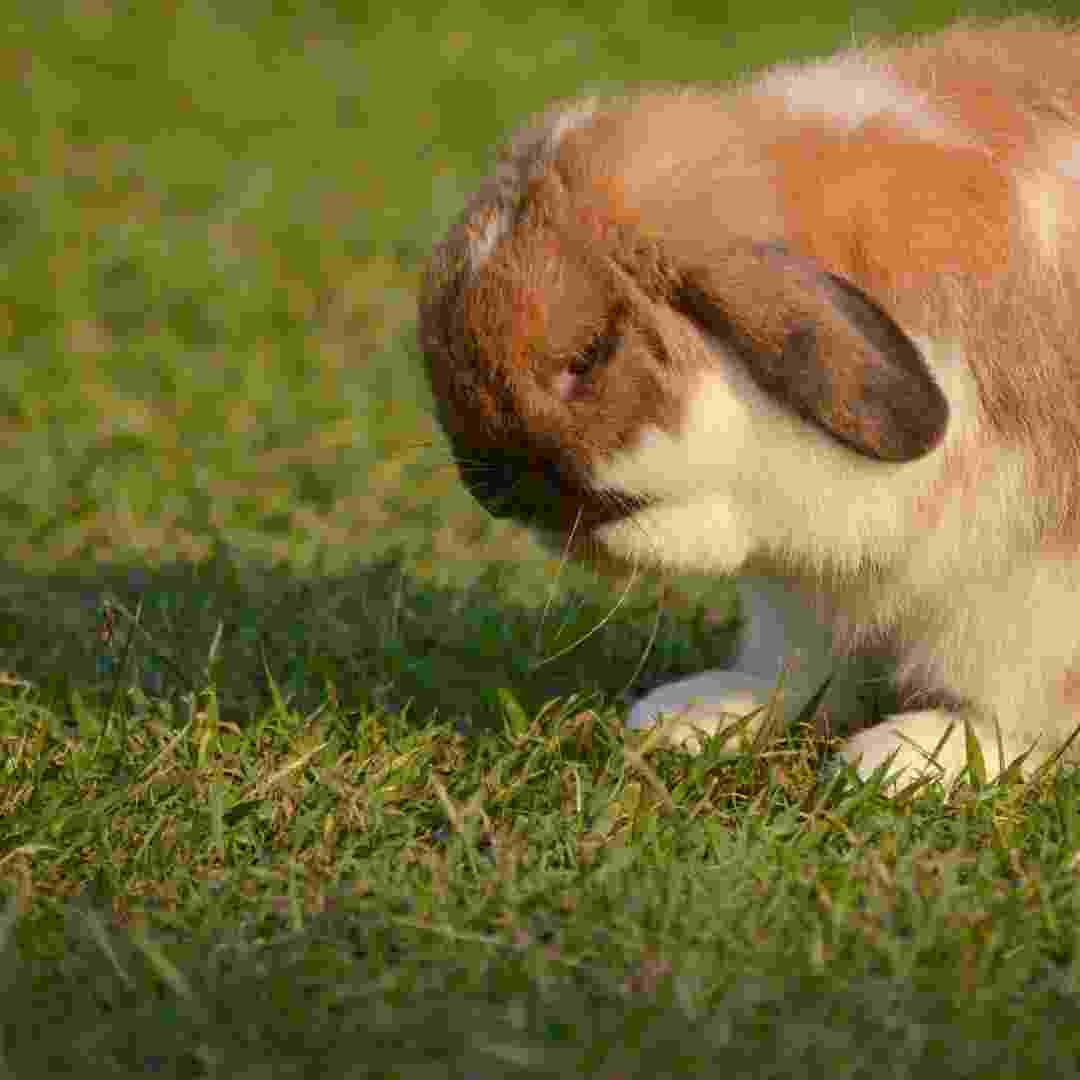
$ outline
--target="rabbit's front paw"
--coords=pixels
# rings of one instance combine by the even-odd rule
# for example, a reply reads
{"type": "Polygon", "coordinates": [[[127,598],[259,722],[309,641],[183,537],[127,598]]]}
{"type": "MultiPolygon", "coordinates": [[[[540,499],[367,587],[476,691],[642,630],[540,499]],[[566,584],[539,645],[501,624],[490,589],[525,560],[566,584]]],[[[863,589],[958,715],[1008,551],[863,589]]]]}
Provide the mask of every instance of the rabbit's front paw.
{"type": "MultiPolygon", "coordinates": [[[[847,740],[840,753],[856,767],[861,779],[867,779],[882,765],[891,760],[888,769],[888,786],[910,782],[926,774],[946,782],[954,780],[968,763],[963,714],[934,709],[897,714],[878,724],[861,731],[847,740]]],[[[971,726],[980,747],[988,778],[998,775],[1015,756],[1014,749],[1006,742],[1003,761],[994,730],[977,719],[971,726]]]]}
{"type": "Polygon", "coordinates": [[[627,719],[627,727],[643,728],[662,723],[665,741],[696,753],[701,750],[701,738],[734,727],[731,740],[734,746],[740,738],[752,738],[765,714],[764,708],[771,700],[775,684],[764,679],[736,671],[714,670],[658,687],[633,704],[627,719]],[[740,725],[739,721],[757,711],[747,724],[740,725]]]}

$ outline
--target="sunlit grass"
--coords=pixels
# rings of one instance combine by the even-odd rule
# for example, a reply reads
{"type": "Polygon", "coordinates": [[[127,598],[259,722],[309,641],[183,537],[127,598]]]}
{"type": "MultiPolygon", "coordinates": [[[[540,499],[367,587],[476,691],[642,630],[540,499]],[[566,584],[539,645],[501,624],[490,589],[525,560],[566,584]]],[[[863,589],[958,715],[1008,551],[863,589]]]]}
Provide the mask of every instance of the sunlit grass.
{"type": "MultiPolygon", "coordinates": [[[[1049,1068],[1074,1050],[1060,1017],[1075,1013],[1075,856],[1079,843],[1075,778],[929,789],[898,801],[836,767],[820,734],[805,728],[738,754],[709,742],[697,758],[664,748],[651,733],[624,733],[615,710],[601,698],[571,695],[532,709],[505,687],[473,719],[360,704],[329,680],[311,702],[267,672],[261,705],[243,724],[223,717],[215,675],[225,636],[216,631],[201,640],[186,692],[152,696],[123,676],[92,701],[9,679],[0,730],[5,765],[3,874],[8,887],[5,1016],[33,1015],[33,1025],[8,1023],[5,1050],[12,1068],[29,1069],[41,1050],[39,1032],[59,1023],[48,1061],[123,1076],[159,1061],[193,1076],[259,1066],[311,1060],[342,1069],[341,1040],[373,1068],[434,1059],[497,1073],[500,1054],[569,1076],[598,1054],[658,1069],[661,1044],[689,1069],[717,1067],[733,1053],[759,1065],[793,1060],[792,1040],[829,1065],[865,1066],[887,1048],[905,1075],[940,1062],[948,1023],[964,1033],[970,1076],[1007,1056],[1020,1067],[1049,1068]],[[1002,1022],[1023,1035],[1010,1052],[1001,1049],[1002,1022]],[[630,1049],[644,1025],[653,1035],[630,1049]]],[[[146,645],[128,646],[130,622],[113,614],[116,643],[101,640],[101,654],[137,665],[146,645]]]]}

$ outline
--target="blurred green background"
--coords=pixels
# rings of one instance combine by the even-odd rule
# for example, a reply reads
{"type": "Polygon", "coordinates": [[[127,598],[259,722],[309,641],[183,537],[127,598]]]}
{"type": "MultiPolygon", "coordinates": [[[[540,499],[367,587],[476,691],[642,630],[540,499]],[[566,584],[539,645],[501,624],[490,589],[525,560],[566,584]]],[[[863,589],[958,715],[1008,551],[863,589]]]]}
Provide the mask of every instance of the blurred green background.
{"type": "MultiPolygon", "coordinates": [[[[134,608],[178,664],[189,636],[194,656],[220,625],[256,668],[272,653],[303,684],[319,672],[368,695],[386,672],[386,649],[400,649],[402,701],[425,687],[444,701],[449,669],[429,657],[455,646],[457,667],[506,667],[510,603],[524,613],[547,601],[558,574],[516,526],[491,522],[461,491],[433,422],[413,340],[415,294],[426,251],[463,203],[500,137],[550,98],[666,80],[721,81],[782,58],[821,52],[880,33],[933,27],[958,14],[1013,12],[1013,4],[681,3],[570,3],[547,7],[420,4],[183,2],[111,3],[105,0],[21,2],[10,8],[0,48],[0,330],[6,354],[0,388],[0,669],[10,679],[91,690],[100,671],[101,606],[110,595],[134,608]],[[415,636],[404,638],[399,617],[406,594],[415,617],[415,636]],[[364,667],[355,657],[378,647],[380,664],[364,667]],[[462,591],[487,587],[483,605],[462,591]]],[[[611,626],[627,662],[611,683],[619,685],[648,641],[658,585],[646,583],[611,626]]],[[[571,630],[540,648],[560,648],[614,597],[569,571],[558,578],[562,598],[584,590],[580,617],[561,615],[571,630]]],[[[730,597],[685,583],[671,594],[707,627],[731,619],[730,597]]],[[[664,655],[664,634],[655,640],[653,658],[666,672],[710,662],[710,647],[684,638],[664,655]]],[[[543,682],[538,690],[568,691],[586,676],[581,664],[543,682]]],[[[162,689],[171,668],[146,674],[148,689],[162,689]]],[[[468,677],[459,702],[465,707],[477,679],[468,677]]]]}

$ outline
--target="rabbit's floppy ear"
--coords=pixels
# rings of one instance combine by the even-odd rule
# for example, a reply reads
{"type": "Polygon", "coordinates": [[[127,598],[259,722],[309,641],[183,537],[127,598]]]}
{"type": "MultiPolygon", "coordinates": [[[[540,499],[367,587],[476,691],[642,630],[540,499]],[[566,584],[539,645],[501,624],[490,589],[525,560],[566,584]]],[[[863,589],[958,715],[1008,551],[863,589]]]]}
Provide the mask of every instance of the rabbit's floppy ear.
{"type": "Polygon", "coordinates": [[[811,258],[792,254],[779,244],[738,246],[676,271],[671,303],[703,328],[733,348],[758,387],[860,454],[891,462],[905,462],[926,454],[942,440],[948,417],[948,402],[914,343],[873,299],[847,280],[826,270],[811,258]]]}

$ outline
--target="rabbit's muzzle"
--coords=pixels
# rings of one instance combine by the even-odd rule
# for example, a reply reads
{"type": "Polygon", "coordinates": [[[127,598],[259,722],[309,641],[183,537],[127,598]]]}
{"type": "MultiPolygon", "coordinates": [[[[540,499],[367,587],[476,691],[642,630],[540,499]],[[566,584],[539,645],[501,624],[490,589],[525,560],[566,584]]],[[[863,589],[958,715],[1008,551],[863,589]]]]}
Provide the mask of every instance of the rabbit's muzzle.
{"type": "Polygon", "coordinates": [[[592,487],[557,460],[526,452],[491,451],[486,453],[458,456],[458,465],[463,481],[470,492],[494,518],[510,518],[530,527],[551,533],[587,535],[600,526],[628,517],[646,505],[646,500],[592,487]]]}

